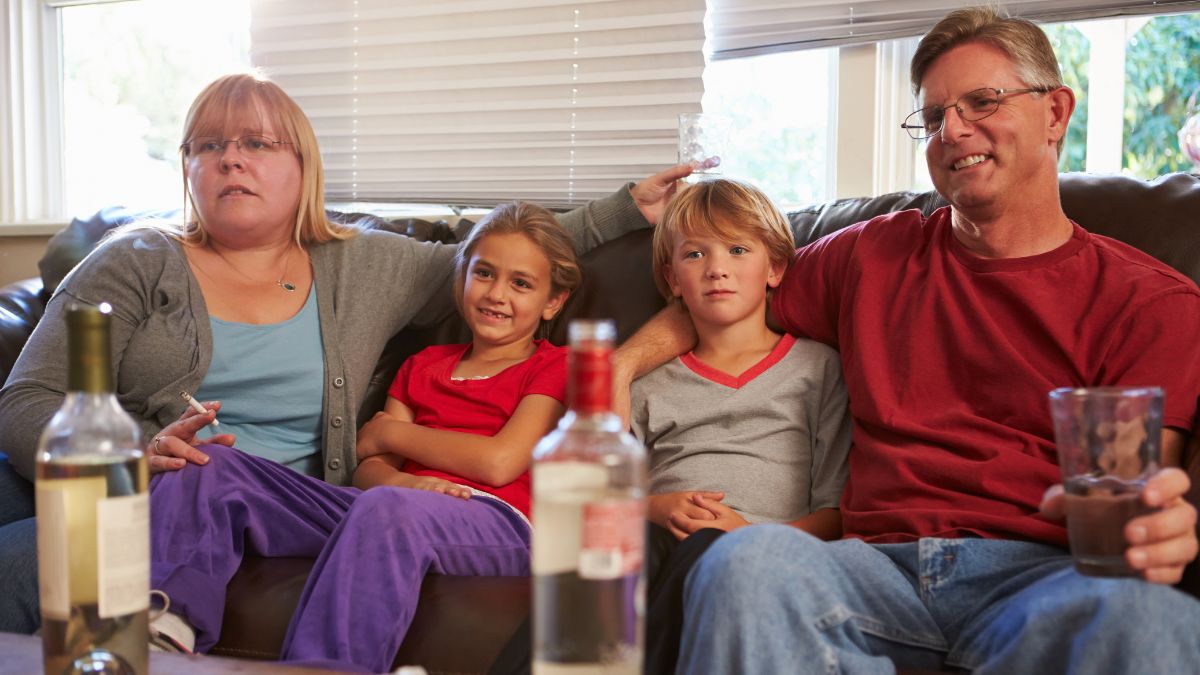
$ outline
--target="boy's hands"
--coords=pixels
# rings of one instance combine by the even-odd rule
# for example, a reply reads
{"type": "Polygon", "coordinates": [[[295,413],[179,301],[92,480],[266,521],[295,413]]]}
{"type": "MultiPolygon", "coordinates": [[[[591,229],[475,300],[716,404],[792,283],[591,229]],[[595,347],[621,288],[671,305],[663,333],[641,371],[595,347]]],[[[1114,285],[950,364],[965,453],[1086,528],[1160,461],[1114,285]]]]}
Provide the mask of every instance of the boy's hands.
{"type": "Polygon", "coordinates": [[[683,516],[687,522],[713,522],[716,517],[714,512],[696,503],[695,497],[706,497],[706,503],[719,504],[725,493],[719,492],[679,492],[651,495],[648,500],[648,520],[666,529],[679,539],[685,538],[691,532],[704,526],[698,526],[690,531],[685,531],[673,524],[673,516],[677,514],[683,516]]]}
{"type": "Polygon", "coordinates": [[[680,539],[701,529],[712,528],[723,530],[727,532],[751,524],[731,508],[719,501],[706,496],[713,493],[692,493],[690,497],[691,503],[707,515],[698,519],[683,511],[676,511],[671,513],[669,530],[676,534],[680,539]],[[677,533],[683,533],[682,537],[677,533]]]}

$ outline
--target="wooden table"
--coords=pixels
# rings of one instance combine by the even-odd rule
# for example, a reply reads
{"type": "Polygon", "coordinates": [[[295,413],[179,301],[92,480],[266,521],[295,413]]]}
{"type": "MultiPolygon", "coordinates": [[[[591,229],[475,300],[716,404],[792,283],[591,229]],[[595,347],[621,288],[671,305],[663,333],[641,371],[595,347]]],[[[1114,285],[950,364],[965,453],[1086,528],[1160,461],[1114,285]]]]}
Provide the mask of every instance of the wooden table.
{"type": "MultiPolygon", "coordinates": [[[[291,667],[273,662],[232,659],[212,656],[171,654],[150,652],[150,669],[152,673],[168,673],[172,675],[222,675],[230,673],[253,675],[312,675],[331,674],[335,671],[291,667]]],[[[42,654],[40,637],[0,632],[0,675],[37,675],[42,673],[42,654]]]]}

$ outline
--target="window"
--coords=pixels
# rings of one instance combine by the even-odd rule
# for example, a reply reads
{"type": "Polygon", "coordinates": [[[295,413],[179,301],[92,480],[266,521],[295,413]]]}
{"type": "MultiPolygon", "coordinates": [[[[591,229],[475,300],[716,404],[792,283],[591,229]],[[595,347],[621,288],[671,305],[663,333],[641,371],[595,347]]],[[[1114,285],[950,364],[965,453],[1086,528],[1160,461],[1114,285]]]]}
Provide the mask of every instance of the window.
{"type": "Polygon", "coordinates": [[[836,68],[837,49],[817,49],[714,61],[706,67],[704,78],[705,85],[704,110],[730,117],[732,130],[726,157],[721,159],[725,176],[746,180],[753,183],[783,206],[808,204],[824,200],[829,192],[829,161],[831,117],[831,69],[836,68]]]}
{"type": "Polygon", "coordinates": [[[61,8],[62,98],[64,125],[64,182],[67,215],[85,215],[106,206],[123,205],[139,208],[182,207],[182,177],[178,149],[187,108],[199,89],[219,75],[249,67],[249,6],[247,0],[143,0],[67,7],[61,8]]]}
{"type": "Polygon", "coordinates": [[[1095,172],[1119,172],[1147,180],[1169,172],[1196,170],[1178,148],[1177,134],[1200,95],[1200,13],[1182,15],[1117,19],[1048,26],[1066,81],[1076,92],[1078,101],[1061,167],[1065,170],[1085,170],[1095,172]]]}
{"type": "MultiPolygon", "coordinates": [[[[551,203],[578,201],[672,161],[675,114],[700,108],[700,71],[705,70],[704,108],[736,119],[726,173],[754,181],[784,206],[930,186],[921,150],[897,126],[912,105],[906,67],[915,38],[955,3],[932,1],[917,9],[897,0],[782,2],[775,0],[529,0],[406,2],[380,0],[240,0],[5,0],[0,19],[0,118],[0,224],[54,219],[121,202],[140,207],[179,205],[182,187],[176,151],[184,112],[196,89],[219,74],[257,63],[294,95],[318,126],[332,193],[351,199],[430,197],[465,204],[525,196],[551,203]],[[457,124],[490,105],[509,115],[460,133],[457,124]],[[526,63],[521,73],[499,72],[507,62],[526,63]],[[429,121],[441,137],[418,130],[417,121],[429,121]]],[[[1065,170],[1121,171],[1146,178],[1190,167],[1177,148],[1176,134],[1200,85],[1200,14],[1149,17],[1164,5],[1132,0],[1052,0],[1004,4],[1014,12],[1069,24],[1047,24],[1068,81],[1080,98],[1061,167],[1065,170]]]]}

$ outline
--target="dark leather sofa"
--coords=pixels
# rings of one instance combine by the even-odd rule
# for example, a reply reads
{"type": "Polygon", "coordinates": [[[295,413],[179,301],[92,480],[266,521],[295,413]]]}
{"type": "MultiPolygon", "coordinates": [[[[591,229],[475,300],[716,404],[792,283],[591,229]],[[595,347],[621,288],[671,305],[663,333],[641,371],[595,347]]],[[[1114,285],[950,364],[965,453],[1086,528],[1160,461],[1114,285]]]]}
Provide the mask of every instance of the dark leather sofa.
{"type": "MultiPolygon", "coordinates": [[[[1150,182],[1121,177],[1064,174],[1060,180],[1063,205],[1068,215],[1090,231],[1119,239],[1143,250],[1200,282],[1200,174],[1175,174],[1150,182]]],[[[419,664],[432,673],[484,673],[530,608],[528,579],[429,576],[424,583],[415,620],[396,658],[396,664],[419,664]]],[[[277,656],[291,614],[313,561],[309,559],[266,559],[251,557],[246,560],[229,588],[223,633],[214,654],[268,660],[277,656]]],[[[626,338],[663,305],[650,275],[649,231],[634,233],[601,247],[584,258],[585,282],[554,324],[550,339],[563,344],[568,320],[580,317],[611,317],[617,320],[619,338],[626,338]]],[[[916,208],[928,213],[945,203],[934,193],[895,193],[876,198],[837,200],[788,214],[800,245],[853,223],[885,212],[916,208]]],[[[30,279],[0,288],[0,381],[4,378],[42,312],[46,296],[41,279],[30,279]]],[[[468,339],[464,326],[456,317],[432,329],[403,332],[395,337],[378,366],[371,393],[359,417],[360,423],[382,405],[386,385],[403,359],[426,345],[468,339]]],[[[389,222],[366,218],[365,227],[382,227],[427,239],[451,240],[462,234],[464,229],[411,221],[389,222]]],[[[66,235],[82,253],[103,228],[77,224],[66,235]]],[[[1182,587],[1200,597],[1200,569],[1193,563],[1182,587]]],[[[1193,483],[1192,503],[1200,503],[1200,459],[1189,468],[1193,483]]],[[[61,276],[45,268],[43,275],[55,284],[61,276]]],[[[1178,355],[1182,359],[1200,356],[1200,346],[1195,353],[1178,355]]]]}

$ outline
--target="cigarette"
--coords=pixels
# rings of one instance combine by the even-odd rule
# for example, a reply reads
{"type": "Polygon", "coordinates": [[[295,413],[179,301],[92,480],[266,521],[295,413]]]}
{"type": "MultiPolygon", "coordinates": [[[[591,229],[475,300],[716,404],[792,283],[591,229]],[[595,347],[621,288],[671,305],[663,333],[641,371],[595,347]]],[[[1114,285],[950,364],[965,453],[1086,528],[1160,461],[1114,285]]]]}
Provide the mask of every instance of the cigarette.
{"type": "MultiPolygon", "coordinates": [[[[202,415],[210,411],[206,408],[189,393],[185,390],[180,393],[181,398],[194,410],[202,415]]],[[[215,428],[219,427],[219,423],[215,417],[214,418],[210,425],[215,428]]]]}

